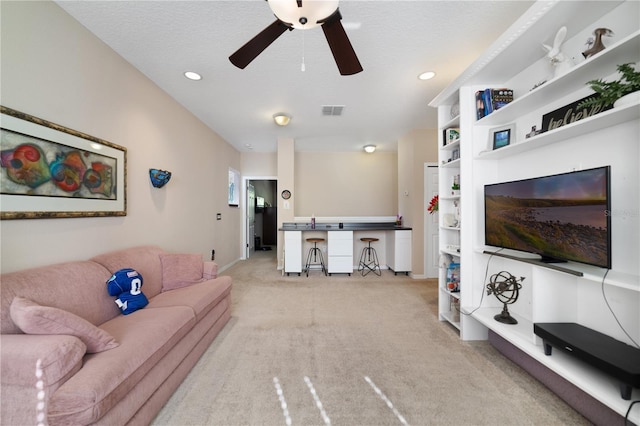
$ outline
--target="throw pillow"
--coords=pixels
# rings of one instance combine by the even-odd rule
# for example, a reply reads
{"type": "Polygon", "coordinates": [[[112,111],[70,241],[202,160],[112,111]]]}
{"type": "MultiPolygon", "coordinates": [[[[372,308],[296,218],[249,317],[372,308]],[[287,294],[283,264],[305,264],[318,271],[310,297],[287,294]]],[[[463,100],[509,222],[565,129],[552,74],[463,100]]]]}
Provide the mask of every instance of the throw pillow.
{"type": "Polygon", "coordinates": [[[58,308],[40,305],[28,299],[20,297],[15,297],[10,306],[10,315],[14,323],[26,334],[38,334],[51,335],[56,334],[77,336],[87,346],[87,353],[95,353],[118,347],[119,343],[107,332],[97,327],[88,321],[76,315],[58,308]]]}
{"type": "Polygon", "coordinates": [[[163,283],[162,292],[185,287],[203,281],[203,263],[202,256],[198,254],[176,254],[166,253],[160,255],[162,265],[163,279],[163,283]]]}
{"type": "Polygon", "coordinates": [[[145,307],[148,303],[148,299],[141,290],[143,283],[143,277],[135,270],[131,268],[123,268],[114,273],[107,282],[107,289],[110,296],[119,296],[114,302],[125,316],[145,307]]]}
{"type": "Polygon", "coordinates": [[[131,268],[123,268],[114,273],[107,282],[107,288],[110,296],[118,296],[124,292],[132,292],[132,294],[136,294],[136,292],[140,290],[143,284],[143,277],[135,270],[131,268]]]}

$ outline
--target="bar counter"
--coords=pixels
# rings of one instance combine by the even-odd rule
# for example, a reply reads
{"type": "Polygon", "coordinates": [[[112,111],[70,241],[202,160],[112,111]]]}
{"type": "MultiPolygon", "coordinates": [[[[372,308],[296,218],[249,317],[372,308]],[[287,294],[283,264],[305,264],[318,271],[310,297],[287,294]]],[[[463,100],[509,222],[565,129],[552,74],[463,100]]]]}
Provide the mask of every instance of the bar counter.
{"type": "Polygon", "coordinates": [[[303,260],[311,247],[310,238],[321,238],[318,247],[327,261],[327,267],[329,275],[336,273],[350,274],[359,269],[359,260],[363,249],[366,243],[360,239],[364,237],[378,239],[373,245],[377,253],[381,267],[385,267],[396,273],[404,273],[408,275],[411,270],[411,260],[412,228],[399,225],[393,222],[317,222],[313,228],[310,222],[285,222],[279,230],[284,232],[284,271],[288,276],[291,272],[300,275],[305,269],[303,260]]]}

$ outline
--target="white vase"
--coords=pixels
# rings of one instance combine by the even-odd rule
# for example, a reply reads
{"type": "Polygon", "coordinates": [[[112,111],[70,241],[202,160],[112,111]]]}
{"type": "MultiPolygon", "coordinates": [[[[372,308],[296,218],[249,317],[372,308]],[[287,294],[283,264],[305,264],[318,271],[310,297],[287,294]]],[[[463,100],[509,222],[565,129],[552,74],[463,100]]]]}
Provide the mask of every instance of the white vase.
{"type": "Polygon", "coordinates": [[[633,104],[640,103],[640,91],[635,91],[624,96],[615,101],[613,105],[615,109],[616,108],[621,107],[633,104]]]}

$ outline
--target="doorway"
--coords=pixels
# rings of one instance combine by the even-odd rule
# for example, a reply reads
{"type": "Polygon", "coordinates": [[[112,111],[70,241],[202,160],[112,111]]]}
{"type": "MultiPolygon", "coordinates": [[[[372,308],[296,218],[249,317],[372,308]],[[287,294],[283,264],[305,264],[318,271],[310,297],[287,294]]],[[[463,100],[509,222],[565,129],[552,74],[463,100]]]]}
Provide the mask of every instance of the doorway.
{"type": "Polygon", "coordinates": [[[246,222],[245,226],[246,244],[246,257],[247,259],[257,252],[273,252],[275,257],[277,242],[277,200],[276,196],[277,188],[277,179],[248,178],[246,186],[247,200],[246,222]]]}

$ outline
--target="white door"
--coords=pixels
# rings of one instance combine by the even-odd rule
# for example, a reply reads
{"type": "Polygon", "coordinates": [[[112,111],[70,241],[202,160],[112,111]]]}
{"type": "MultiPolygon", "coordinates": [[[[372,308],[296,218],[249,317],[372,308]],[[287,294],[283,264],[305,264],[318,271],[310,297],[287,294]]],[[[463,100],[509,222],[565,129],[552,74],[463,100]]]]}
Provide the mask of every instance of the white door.
{"type": "Polygon", "coordinates": [[[255,189],[251,182],[248,182],[247,187],[247,218],[246,249],[247,247],[246,258],[248,259],[254,250],[255,246],[255,189]]]}
{"type": "Polygon", "coordinates": [[[434,163],[425,163],[424,168],[424,201],[425,205],[423,210],[425,215],[424,230],[425,228],[424,255],[424,269],[426,278],[437,278],[439,273],[439,241],[438,237],[439,229],[438,212],[430,214],[426,211],[432,198],[438,194],[438,166],[434,163]]]}

